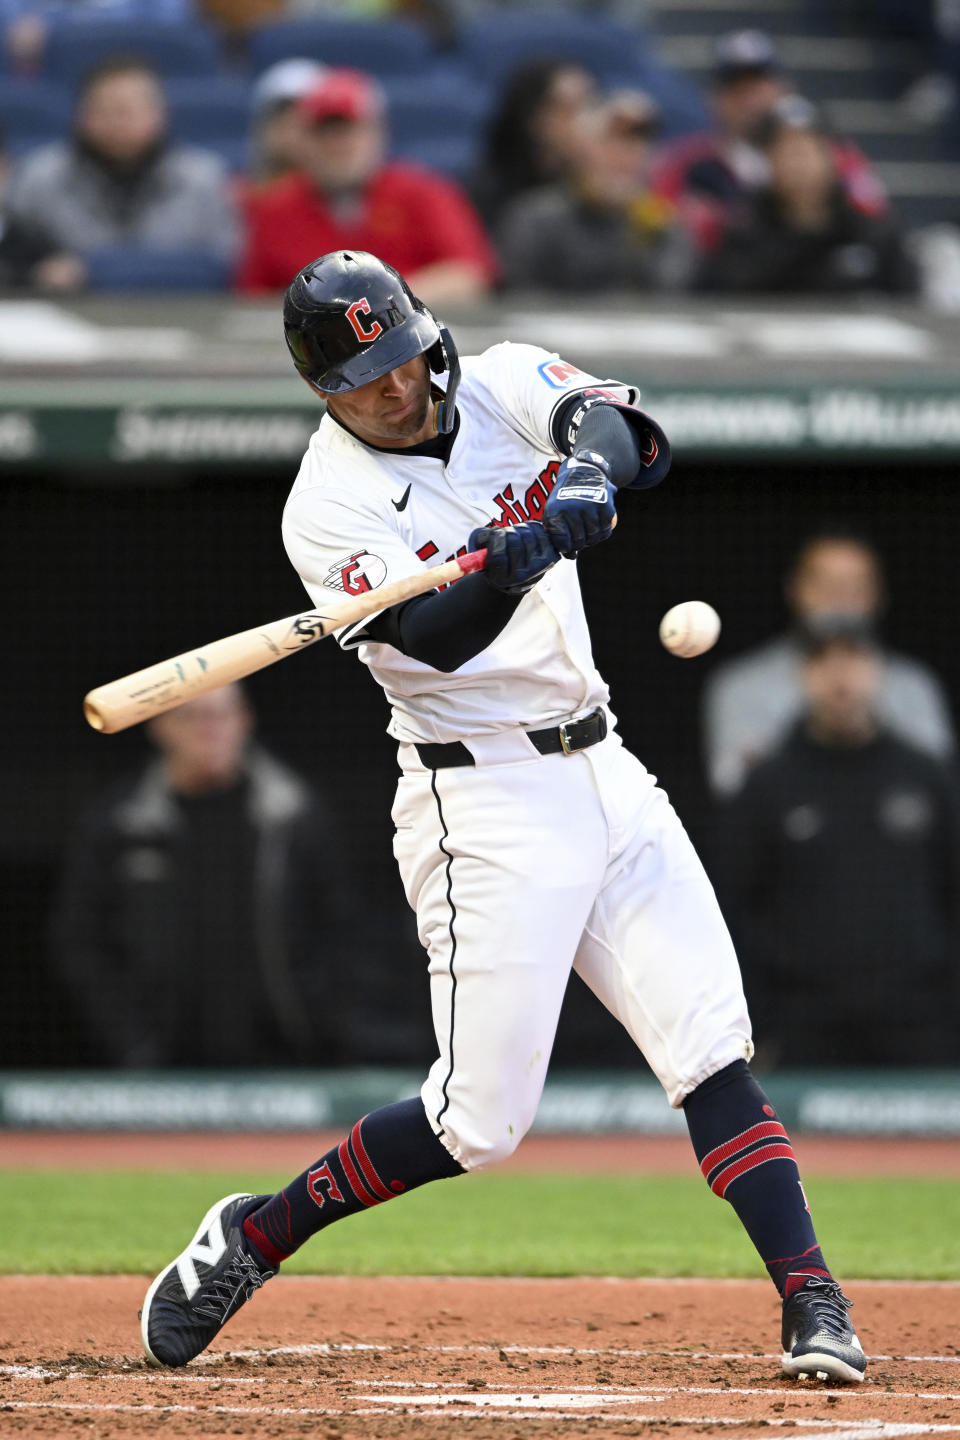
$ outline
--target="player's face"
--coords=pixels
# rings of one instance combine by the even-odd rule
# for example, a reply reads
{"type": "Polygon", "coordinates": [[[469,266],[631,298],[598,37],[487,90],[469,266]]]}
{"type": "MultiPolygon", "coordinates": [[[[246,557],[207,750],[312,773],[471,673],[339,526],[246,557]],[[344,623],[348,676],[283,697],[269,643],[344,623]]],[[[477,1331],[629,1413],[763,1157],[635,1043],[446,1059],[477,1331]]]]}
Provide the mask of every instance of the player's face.
{"type": "Polygon", "coordinates": [[[851,743],[862,738],[873,730],[875,700],[879,679],[879,663],[874,650],[835,640],[808,658],[804,670],[804,678],[810,717],[814,729],[824,740],[838,744],[851,743]]]}
{"type": "Polygon", "coordinates": [[[879,577],[874,557],[864,546],[853,541],[838,540],[821,542],[810,547],[802,558],[788,590],[788,599],[794,612],[801,618],[824,614],[873,615],[880,609],[881,595],[879,577]]]}
{"type": "Polygon", "coordinates": [[[405,448],[433,438],[435,432],[429,368],[425,356],[419,355],[375,380],[339,396],[329,398],[328,407],[333,415],[361,440],[386,448],[405,448]]]}
{"type": "Polygon", "coordinates": [[[376,117],[356,120],[338,117],[331,117],[325,120],[304,125],[300,150],[304,167],[320,190],[333,194],[352,190],[365,184],[376,172],[382,163],[385,144],[385,133],[381,120],[376,117]]]}
{"type": "Polygon", "coordinates": [[[770,111],[776,102],[785,93],[786,87],[780,76],[761,73],[748,73],[715,91],[713,101],[716,115],[724,132],[735,137],[748,137],[755,127],[770,111]]]}
{"type": "Polygon", "coordinates": [[[799,129],[784,131],[770,147],[768,153],[771,183],[777,193],[788,201],[803,202],[822,202],[830,195],[836,182],[836,170],[831,149],[826,138],[813,131],[799,129]]]}
{"type": "Polygon", "coordinates": [[[572,65],[558,70],[531,124],[532,135],[548,168],[565,164],[577,146],[577,130],[595,94],[596,86],[591,74],[577,66],[572,65]]]}
{"type": "Polygon", "coordinates": [[[240,771],[243,755],[252,726],[252,713],[240,689],[234,685],[227,685],[156,718],[150,725],[151,738],[164,755],[174,787],[186,793],[220,788],[232,782],[240,771]]]}
{"type": "Polygon", "coordinates": [[[149,73],[132,70],[105,76],[91,89],[81,104],[78,116],[78,128],[84,139],[99,153],[115,161],[126,162],[136,159],[156,144],[165,131],[166,117],[164,102],[158,83],[149,73]]]}

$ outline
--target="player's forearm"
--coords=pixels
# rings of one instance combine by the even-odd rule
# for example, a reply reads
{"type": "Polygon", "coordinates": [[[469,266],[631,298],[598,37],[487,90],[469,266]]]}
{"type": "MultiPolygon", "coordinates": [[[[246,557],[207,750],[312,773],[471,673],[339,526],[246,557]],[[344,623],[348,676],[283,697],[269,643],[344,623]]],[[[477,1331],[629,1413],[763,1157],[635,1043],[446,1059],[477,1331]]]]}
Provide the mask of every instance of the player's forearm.
{"type": "Polygon", "coordinates": [[[483,651],[503,630],[523,597],[519,595],[508,595],[491,587],[481,574],[467,576],[446,590],[416,597],[382,613],[367,628],[372,640],[392,646],[411,658],[444,673],[451,673],[483,651]]]}
{"type": "Polygon", "coordinates": [[[627,420],[612,405],[599,405],[585,415],[580,425],[572,452],[573,456],[581,456],[591,452],[603,456],[610,468],[609,479],[617,489],[630,485],[636,478],[641,465],[640,447],[636,434],[627,420]]]}

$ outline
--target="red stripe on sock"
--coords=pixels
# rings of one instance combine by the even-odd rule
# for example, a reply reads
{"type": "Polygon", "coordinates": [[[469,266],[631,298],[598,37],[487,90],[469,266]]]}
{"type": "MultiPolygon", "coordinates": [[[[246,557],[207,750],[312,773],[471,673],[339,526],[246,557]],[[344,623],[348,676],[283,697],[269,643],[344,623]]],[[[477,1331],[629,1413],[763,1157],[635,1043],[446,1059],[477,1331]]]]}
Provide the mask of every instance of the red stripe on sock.
{"type": "Polygon", "coordinates": [[[347,1141],[345,1140],[340,1143],[338,1150],[338,1155],[347,1180],[356,1197],[367,1207],[380,1203],[379,1199],[368,1191],[362,1181],[350,1154],[347,1141]]]}
{"type": "Polygon", "coordinates": [[[720,1198],[724,1198],[726,1190],[732,1181],[756,1166],[775,1159],[787,1159],[795,1161],[795,1156],[790,1143],[785,1145],[775,1144],[764,1146],[723,1169],[713,1182],[711,1188],[720,1198]]]}
{"type": "Polygon", "coordinates": [[[247,1217],[242,1224],[243,1233],[256,1249],[263,1259],[272,1267],[278,1267],[293,1251],[283,1251],[277,1248],[254,1222],[251,1217],[247,1217]]]}
{"type": "Polygon", "coordinates": [[[756,1125],[720,1145],[704,1157],[700,1167],[705,1179],[715,1166],[729,1159],[748,1145],[762,1139],[777,1136],[789,1141],[787,1133],[781,1123],[774,1121],[766,1121],[756,1125]]]}
{"type": "Polygon", "coordinates": [[[359,1120],[353,1128],[350,1139],[351,1145],[359,1165],[370,1188],[382,1200],[387,1200],[395,1198],[395,1193],[388,1188],[380,1178],[363,1146],[361,1134],[361,1123],[359,1120]]]}
{"type": "Polygon", "coordinates": [[[765,1264],[791,1264],[795,1261],[802,1261],[807,1255],[811,1255],[820,1248],[818,1243],[816,1243],[797,1256],[780,1257],[774,1260],[766,1261],[765,1264]]]}
{"type": "Polygon", "coordinates": [[[811,1267],[801,1272],[791,1272],[784,1283],[784,1299],[788,1298],[796,1289],[801,1288],[808,1278],[813,1277],[832,1279],[829,1271],[818,1267],[811,1267]]]}

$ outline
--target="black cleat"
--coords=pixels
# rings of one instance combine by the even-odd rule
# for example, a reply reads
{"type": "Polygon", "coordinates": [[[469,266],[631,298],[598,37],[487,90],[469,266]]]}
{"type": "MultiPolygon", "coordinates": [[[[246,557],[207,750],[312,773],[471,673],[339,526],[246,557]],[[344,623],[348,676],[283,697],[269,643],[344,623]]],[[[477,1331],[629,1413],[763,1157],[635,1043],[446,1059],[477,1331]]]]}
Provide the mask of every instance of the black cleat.
{"type": "Polygon", "coordinates": [[[848,1312],[852,1303],[843,1296],[839,1284],[831,1279],[811,1276],[784,1301],[782,1324],[782,1371],[789,1377],[860,1383],[864,1378],[866,1360],[861,1344],[850,1322],[848,1312]]]}
{"type": "Polygon", "coordinates": [[[171,1367],[182,1366],[205,1349],[228,1320],[266,1280],[278,1273],[254,1255],[241,1227],[245,1216],[270,1197],[235,1193],[217,1202],[206,1214],[190,1244],[150,1285],[140,1313],[142,1345],[150,1362],[171,1367]]]}

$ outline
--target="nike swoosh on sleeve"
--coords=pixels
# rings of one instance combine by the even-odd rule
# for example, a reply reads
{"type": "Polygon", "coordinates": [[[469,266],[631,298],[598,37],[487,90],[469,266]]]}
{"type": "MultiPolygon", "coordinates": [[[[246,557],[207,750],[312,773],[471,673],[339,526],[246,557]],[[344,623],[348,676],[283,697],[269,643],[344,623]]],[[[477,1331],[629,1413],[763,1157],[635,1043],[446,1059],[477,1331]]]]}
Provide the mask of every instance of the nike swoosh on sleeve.
{"type": "Polygon", "coordinates": [[[407,487],[399,501],[393,498],[391,502],[399,513],[404,510],[407,504],[412,486],[411,482],[407,487]]]}

